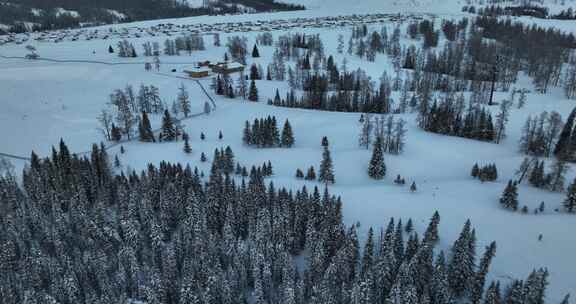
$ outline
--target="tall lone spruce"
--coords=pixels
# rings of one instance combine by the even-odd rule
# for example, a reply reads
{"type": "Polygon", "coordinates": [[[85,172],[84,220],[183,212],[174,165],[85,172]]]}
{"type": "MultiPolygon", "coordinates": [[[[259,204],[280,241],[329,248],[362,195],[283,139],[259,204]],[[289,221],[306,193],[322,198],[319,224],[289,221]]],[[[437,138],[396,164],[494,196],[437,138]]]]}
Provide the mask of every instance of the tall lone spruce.
{"type": "Polygon", "coordinates": [[[324,147],[323,156],[320,166],[320,172],[318,178],[319,181],[328,184],[332,184],[335,182],[335,178],[333,170],[333,165],[332,161],[328,147],[324,147]]]}
{"type": "Polygon", "coordinates": [[[294,140],[292,128],[289,121],[287,120],[286,120],[282,131],[281,138],[281,146],[291,148],[294,144],[295,140],[294,140]]]}
{"type": "Polygon", "coordinates": [[[384,161],[383,146],[383,141],[381,136],[377,136],[373,147],[373,151],[368,170],[368,174],[372,179],[380,180],[384,178],[386,174],[386,166],[384,161]]]}
{"type": "Polygon", "coordinates": [[[249,94],[248,98],[250,101],[257,102],[259,98],[258,96],[258,92],[255,81],[253,79],[250,84],[249,90],[249,94]]]}

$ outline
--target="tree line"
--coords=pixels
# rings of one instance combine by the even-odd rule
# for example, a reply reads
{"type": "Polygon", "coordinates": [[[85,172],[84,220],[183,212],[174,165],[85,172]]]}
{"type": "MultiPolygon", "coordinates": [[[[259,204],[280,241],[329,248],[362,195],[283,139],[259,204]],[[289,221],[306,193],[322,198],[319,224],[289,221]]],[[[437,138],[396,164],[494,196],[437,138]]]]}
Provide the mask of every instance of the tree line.
{"type": "MultiPolygon", "coordinates": [[[[107,0],[82,0],[78,1],[62,0],[45,1],[39,0],[6,0],[0,6],[0,17],[6,25],[10,26],[7,32],[26,32],[32,30],[39,31],[81,27],[85,24],[94,25],[157,19],[186,17],[204,15],[213,15],[243,13],[247,7],[259,12],[272,11],[304,10],[305,6],[285,3],[272,0],[242,0],[226,1],[205,1],[206,5],[199,7],[192,7],[185,1],[128,0],[119,1],[107,0]],[[79,15],[60,12],[59,8],[75,11],[79,15]],[[27,27],[26,22],[34,23],[33,28],[27,27]],[[31,9],[40,9],[38,13],[33,13],[31,9]],[[122,16],[109,10],[119,12],[122,16]]],[[[0,34],[4,31],[0,28],[0,34]]]]}

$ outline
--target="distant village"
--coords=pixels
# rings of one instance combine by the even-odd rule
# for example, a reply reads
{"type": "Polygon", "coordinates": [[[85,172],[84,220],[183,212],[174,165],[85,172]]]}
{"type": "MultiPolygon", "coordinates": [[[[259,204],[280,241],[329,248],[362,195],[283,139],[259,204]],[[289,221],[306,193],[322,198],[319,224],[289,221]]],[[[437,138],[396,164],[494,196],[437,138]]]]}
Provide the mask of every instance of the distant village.
{"type": "Polygon", "coordinates": [[[296,28],[333,28],[351,26],[363,24],[374,24],[398,21],[415,20],[422,20],[425,15],[405,14],[365,14],[361,15],[355,15],[331,17],[305,18],[299,18],[279,20],[264,20],[241,22],[218,23],[208,24],[201,23],[185,24],[164,23],[146,27],[124,27],[120,29],[115,29],[111,27],[99,29],[95,28],[88,28],[40,32],[31,32],[15,34],[0,35],[0,45],[10,43],[21,44],[31,40],[45,42],[81,41],[136,38],[149,37],[165,37],[189,34],[198,34],[209,35],[219,32],[225,33],[242,32],[263,32],[285,30],[296,28]]]}

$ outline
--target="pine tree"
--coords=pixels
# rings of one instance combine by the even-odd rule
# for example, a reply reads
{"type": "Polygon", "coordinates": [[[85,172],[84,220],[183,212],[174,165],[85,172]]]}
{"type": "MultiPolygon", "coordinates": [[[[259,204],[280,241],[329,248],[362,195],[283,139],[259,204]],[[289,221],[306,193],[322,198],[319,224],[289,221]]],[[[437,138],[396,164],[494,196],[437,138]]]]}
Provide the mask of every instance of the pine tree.
{"type": "Polygon", "coordinates": [[[321,146],[323,147],[327,147],[329,146],[329,142],[327,137],[325,136],[322,137],[321,146]]]}
{"type": "MultiPolygon", "coordinates": [[[[502,302],[500,291],[499,283],[497,282],[492,282],[486,292],[485,298],[484,300],[484,304],[501,304],[502,302]]],[[[480,303],[480,299],[476,302],[472,302],[475,303],[480,303]]]]}
{"type": "Polygon", "coordinates": [[[316,174],[313,166],[312,166],[308,169],[305,179],[308,180],[315,180],[316,178],[316,174]]]}
{"type": "Polygon", "coordinates": [[[191,111],[191,106],[190,104],[189,95],[183,83],[179,88],[179,90],[177,98],[178,105],[180,110],[184,115],[187,119],[191,111]]]}
{"type": "Polygon", "coordinates": [[[110,53],[114,53],[114,50],[112,46],[110,45],[108,49],[109,54],[110,53]]]}
{"type": "Polygon", "coordinates": [[[245,125],[243,132],[243,142],[245,145],[249,145],[253,144],[252,134],[251,129],[250,122],[246,120],[245,125]]]}
{"type": "Polygon", "coordinates": [[[333,169],[332,159],[331,158],[329,149],[325,146],[323,153],[322,161],[321,162],[320,167],[320,171],[319,175],[318,180],[327,184],[332,184],[336,181],[335,180],[333,169]]]}
{"type": "Polygon", "coordinates": [[[415,182],[413,182],[410,187],[410,191],[412,192],[416,192],[417,191],[417,187],[415,182]]]}
{"type": "Polygon", "coordinates": [[[192,150],[189,143],[189,138],[186,133],[186,136],[182,136],[184,137],[184,146],[183,150],[186,154],[190,154],[192,151],[192,150]]]}
{"type": "Polygon", "coordinates": [[[554,151],[554,155],[559,158],[566,159],[570,159],[570,149],[572,145],[571,141],[574,131],[574,125],[576,118],[576,108],[574,108],[568,117],[560,134],[556,145],[554,151]]]}
{"type": "Polygon", "coordinates": [[[205,139],[205,134],[202,132],[201,131],[200,138],[203,142],[205,139]]]}
{"type": "Polygon", "coordinates": [[[477,163],[475,163],[471,171],[471,176],[475,178],[479,177],[479,167],[477,163]]]}
{"type": "Polygon", "coordinates": [[[221,140],[223,139],[223,135],[222,131],[219,131],[218,139],[221,140]]]}
{"type": "Polygon", "coordinates": [[[565,175],[569,168],[565,161],[558,159],[554,164],[548,178],[550,179],[549,188],[550,190],[556,192],[560,192],[564,191],[565,175]]]}
{"type": "Polygon", "coordinates": [[[200,157],[201,162],[206,162],[207,160],[207,158],[204,152],[201,153],[201,159],[200,157]]]}
{"type": "Polygon", "coordinates": [[[114,161],[114,165],[116,168],[120,168],[121,166],[120,159],[119,161],[118,155],[115,155],[114,161]]]}
{"type": "Polygon", "coordinates": [[[366,276],[372,267],[374,256],[374,245],[373,234],[373,230],[370,226],[368,233],[367,241],[366,241],[363,253],[361,264],[361,275],[362,277],[366,276]]]}
{"type": "Polygon", "coordinates": [[[530,174],[528,181],[532,185],[539,188],[542,188],[546,186],[546,182],[544,170],[544,161],[540,161],[540,162],[536,161],[536,163],[530,174]]]}
{"type": "Polygon", "coordinates": [[[412,232],[414,228],[413,227],[413,223],[411,218],[409,218],[408,221],[405,226],[405,231],[406,233],[410,233],[412,232]]]}
{"type": "Polygon", "coordinates": [[[509,181],[500,199],[500,203],[504,208],[511,209],[515,211],[518,209],[518,204],[519,204],[518,200],[517,185],[515,181],[509,180],[509,181]]]}
{"type": "Polygon", "coordinates": [[[568,188],[567,190],[567,194],[565,200],[563,201],[563,205],[566,211],[572,213],[572,212],[576,212],[576,178],[568,188]]]}
{"type": "Polygon", "coordinates": [[[298,179],[302,179],[304,178],[304,174],[302,170],[298,168],[296,171],[296,178],[298,179]]]}
{"type": "Polygon", "coordinates": [[[250,84],[248,100],[255,102],[257,102],[259,98],[258,96],[258,92],[255,81],[253,79],[250,84]]]}
{"type": "Polygon", "coordinates": [[[372,156],[369,164],[368,173],[369,176],[374,179],[380,180],[384,178],[386,174],[386,166],[384,161],[383,148],[383,140],[381,136],[377,136],[375,143],[374,143],[372,156]]]}
{"type": "Polygon", "coordinates": [[[496,251],[496,243],[492,242],[487,248],[481,260],[477,271],[474,276],[471,283],[470,292],[470,299],[473,304],[480,304],[484,290],[484,285],[491,261],[495,255],[496,251]]]}
{"type": "Polygon", "coordinates": [[[469,220],[467,220],[462,231],[452,247],[452,257],[448,267],[448,279],[452,290],[456,297],[461,297],[467,289],[469,281],[473,278],[474,272],[474,261],[475,257],[474,252],[472,249],[474,240],[473,234],[471,231],[471,224],[469,220]]]}
{"type": "Polygon", "coordinates": [[[252,55],[253,58],[259,58],[260,56],[259,51],[256,44],[255,44],[253,48],[252,55]]]}
{"type": "Polygon", "coordinates": [[[436,210],[431,219],[428,227],[424,234],[423,243],[433,243],[437,241],[438,241],[439,237],[438,232],[438,226],[440,222],[440,216],[438,212],[436,210]]]}
{"type": "Polygon", "coordinates": [[[292,128],[288,120],[286,120],[282,131],[281,138],[281,146],[291,148],[294,144],[295,140],[294,140],[292,128]]]}
{"type": "Polygon", "coordinates": [[[142,112],[142,118],[139,124],[139,140],[145,142],[155,142],[155,139],[152,130],[150,122],[146,112],[142,112]]]}
{"type": "Polygon", "coordinates": [[[162,137],[162,140],[167,141],[173,141],[177,139],[177,131],[171,116],[168,110],[165,110],[164,115],[162,121],[162,129],[161,133],[162,137]]]}

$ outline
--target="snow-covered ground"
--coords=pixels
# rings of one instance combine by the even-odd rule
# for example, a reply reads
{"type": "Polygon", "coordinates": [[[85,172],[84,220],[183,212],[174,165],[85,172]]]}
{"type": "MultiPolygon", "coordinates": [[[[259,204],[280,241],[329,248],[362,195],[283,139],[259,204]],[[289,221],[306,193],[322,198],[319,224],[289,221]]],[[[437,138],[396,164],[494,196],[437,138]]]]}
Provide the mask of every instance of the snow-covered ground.
{"type": "MultiPolygon", "coordinates": [[[[386,155],[387,177],[383,182],[368,179],[366,171],[371,152],[358,147],[359,114],[326,112],[281,108],[245,101],[216,98],[218,109],[209,115],[187,120],[184,125],[191,138],[192,155],[182,153],[182,142],[147,144],[133,142],[124,144],[125,154],[120,155],[119,148],[112,148],[110,155],[118,154],[124,168],[143,169],[147,163],[166,161],[189,163],[208,173],[210,163],[200,163],[200,155],[203,151],[210,160],[214,149],[230,145],[240,163],[247,165],[259,165],[270,159],[274,167],[275,184],[297,188],[305,184],[317,184],[294,179],[296,168],[304,169],[320,164],[322,136],[328,136],[335,166],[336,182],[330,191],[343,197],[344,205],[344,219],[348,225],[361,222],[360,235],[364,235],[370,226],[379,227],[385,225],[390,217],[413,219],[417,230],[424,231],[432,213],[437,209],[441,216],[439,248],[447,249],[458,235],[465,220],[469,217],[477,230],[479,253],[492,239],[498,243],[498,250],[492,266],[491,278],[507,283],[511,277],[524,278],[532,268],[549,267],[551,283],[547,299],[549,303],[559,302],[566,293],[576,294],[576,286],[573,282],[576,266],[574,262],[576,217],[556,212],[564,196],[524,185],[520,187],[520,203],[533,209],[545,201],[547,210],[541,215],[504,211],[497,202],[508,179],[512,178],[523,157],[517,150],[521,129],[527,117],[545,111],[558,111],[564,118],[576,103],[565,99],[558,88],[545,95],[529,94],[526,107],[520,110],[513,109],[508,127],[508,137],[499,145],[427,133],[415,127],[414,114],[402,115],[409,122],[405,153],[398,156],[386,155]],[[289,118],[294,130],[297,145],[290,149],[256,149],[243,146],[241,140],[244,121],[263,117],[274,114],[280,123],[289,118]],[[495,182],[481,183],[468,175],[474,162],[483,163],[496,162],[500,178],[495,182]],[[397,173],[418,184],[418,193],[410,193],[407,188],[395,185],[392,181],[397,173]],[[225,136],[221,141],[216,138],[220,129],[225,136]],[[201,131],[208,137],[204,142],[199,139],[201,131]],[[544,239],[538,242],[539,233],[544,239]]],[[[48,58],[97,60],[111,62],[130,62],[135,64],[109,65],[89,63],[61,63],[0,58],[0,137],[2,141],[0,152],[27,156],[32,149],[43,155],[48,155],[51,146],[62,137],[74,153],[88,150],[91,143],[102,141],[95,115],[104,108],[112,89],[121,89],[129,83],[136,89],[141,84],[158,86],[164,102],[171,104],[179,87],[182,83],[188,88],[193,106],[192,112],[199,112],[207,98],[193,81],[175,78],[165,75],[180,75],[182,68],[199,60],[221,59],[226,49],[213,47],[211,37],[204,37],[208,50],[187,56],[162,57],[162,75],[145,71],[142,62],[150,58],[121,59],[107,52],[108,45],[115,45],[116,40],[68,41],[58,43],[34,42],[41,56],[48,58]]],[[[290,0],[310,7],[309,11],[250,15],[186,18],[169,21],[182,24],[252,21],[262,19],[326,16],[341,14],[409,11],[438,12],[459,18],[461,5],[454,1],[424,0],[401,4],[378,0],[361,1],[290,0]]],[[[348,56],[348,69],[363,67],[375,80],[390,67],[389,60],[380,54],[375,63],[370,63],[348,56]]],[[[335,55],[337,64],[347,55],[336,55],[336,38],[341,32],[348,41],[349,29],[331,29],[301,29],[301,32],[321,32],[327,53],[335,55]]],[[[278,88],[283,96],[288,86],[279,82],[259,81],[258,86],[262,102],[278,88]]],[[[27,54],[22,45],[9,44],[0,47],[0,56],[22,56],[27,54]]],[[[260,47],[261,58],[253,61],[264,65],[271,59],[274,48],[260,47]]],[[[151,26],[164,21],[153,21],[124,25],[113,25],[104,27],[151,26]]],[[[139,52],[142,42],[164,38],[130,38],[139,52]]],[[[532,89],[528,79],[521,79],[517,86],[532,89]]],[[[256,33],[242,33],[249,37],[248,48],[252,47],[256,33]]],[[[508,93],[497,93],[496,101],[508,97],[508,93]]],[[[573,181],[576,169],[567,175],[567,181],[573,181]]],[[[561,27],[568,29],[567,23],[551,20],[561,27]]],[[[15,160],[14,164],[21,169],[25,162],[15,160]]],[[[152,117],[154,126],[158,126],[159,117],[152,117]]],[[[222,34],[223,45],[227,36],[236,34],[222,34]]],[[[202,81],[207,88],[211,81],[207,79],[202,81]]]]}

